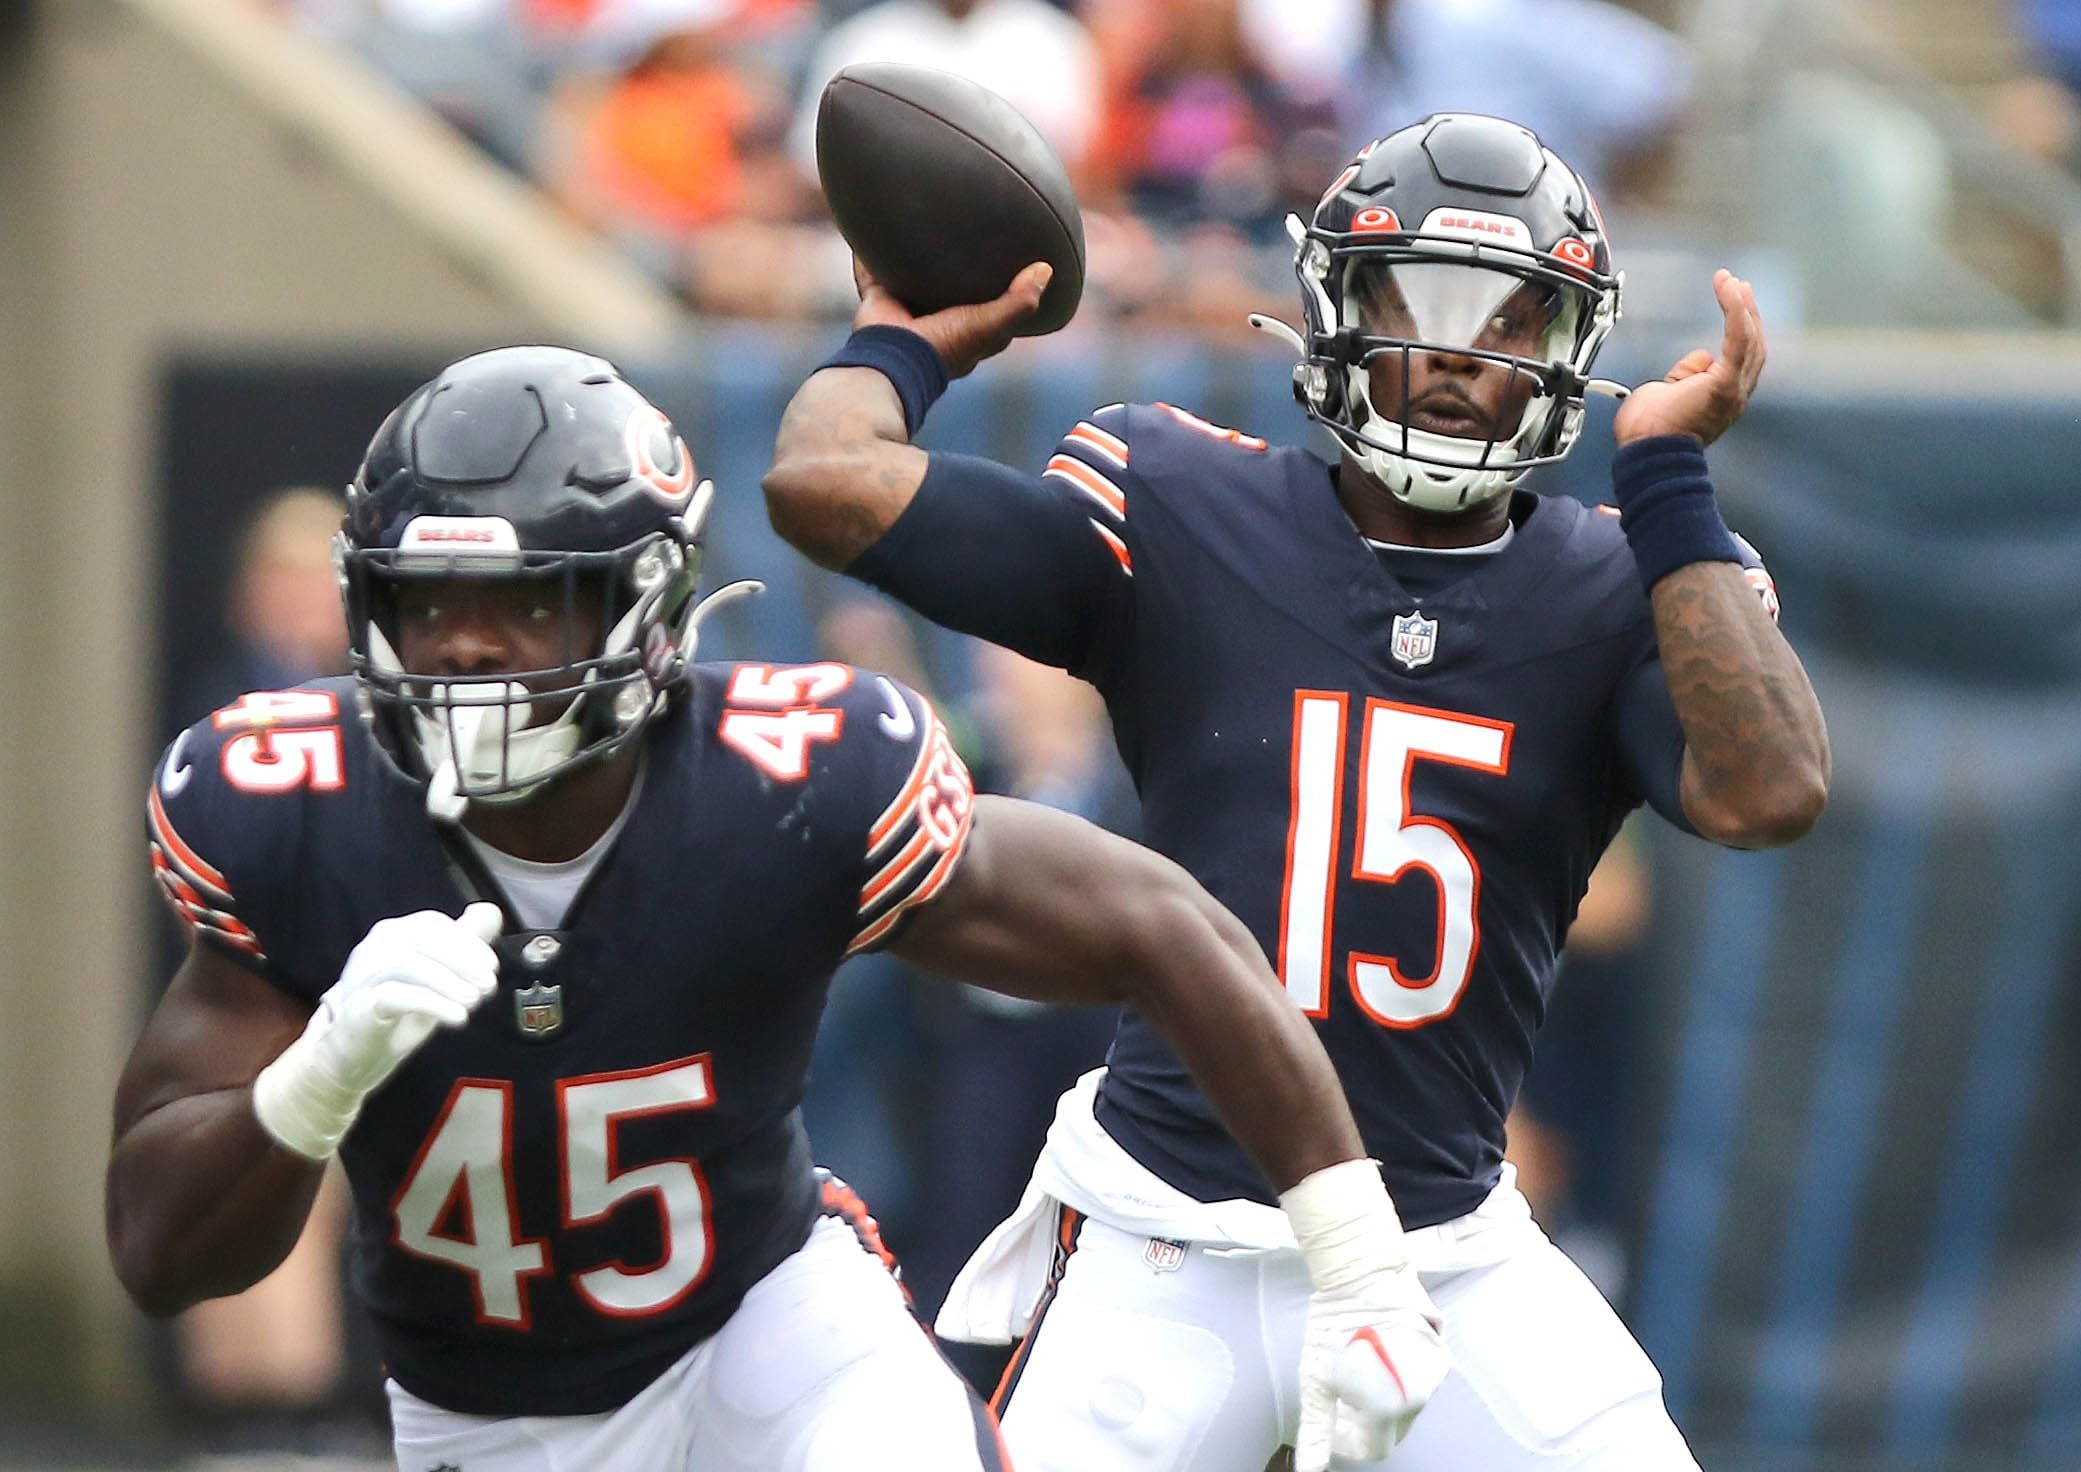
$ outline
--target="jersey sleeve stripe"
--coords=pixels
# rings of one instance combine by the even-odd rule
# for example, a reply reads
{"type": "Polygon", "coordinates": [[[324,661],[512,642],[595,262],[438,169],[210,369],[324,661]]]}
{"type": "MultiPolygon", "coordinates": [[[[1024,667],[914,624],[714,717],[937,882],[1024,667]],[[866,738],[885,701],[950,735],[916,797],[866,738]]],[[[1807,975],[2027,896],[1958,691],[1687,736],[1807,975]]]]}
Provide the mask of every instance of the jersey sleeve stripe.
{"type": "Polygon", "coordinates": [[[849,956],[869,947],[889,933],[909,910],[934,898],[951,876],[965,847],[971,821],[964,816],[954,845],[943,851],[920,884],[907,896],[862,930],[844,953],[849,956]]]}
{"type": "Polygon", "coordinates": [[[1113,481],[1089,465],[1068,455],[1057,453],[1047,464],[1043,475],[1063,480],[1123,521],[1127,518],[1126,496],[1113,481]]]}
{"type": "Polygon", "coordinates": [[[232,947],[263,961],[267,959],[254,932],[229,912],[212,907],[186,878],[169,863],[163,850],[156,842],[151,849],[154,874],[177,919],[186,926],[215,935],[232,947]]]}
{"type": "Polygon", "coordinates": [[[859,912],[863,915],[925,855],[931,844],[930,834],[920,828],[889,863],[884,866],[862,891],[859,912]]]}
{"type": "Polygon", "coordinates": [[[858,926],[845,954],[852,955],[888,937],[906,912],[936,896],[956,867],[970,834],[974,795],[973,782],[944,727],[928,706],[923,712],[920,760],[906,783],[893,824],[873,844],[868,853],[870,872],[862,887],[857,912],[858,926]],[[874,855],[893,850],[891,858],[876,866],[874,855]]]}
{"type": "Polygon", "coordinates": [[[1129,462],[1129,448],[1124,440],[1087,420],[1075,426],[1065,438],[1083,445],[1121,469],[1126,469],[1129,462]]]}
{"type": "Polygon", "coordinates": [[[847,948],[844,955],[849,957],[869,948],[886,936],[896,925],[904,911],[895,910],[861,931],[847,948]]]}
{"type": "Polygon", "coordinates": [[[1124,541],[1116,534],[1096,520],[1087,518],[1088,523],[1105,543],[1126,574],[1131,577],[1133,573],[1132,557],[1124,541]]]}
{"type": "Polygon", "coordinates": [[[971,821],[964,816],[955,844],[944,851],[906,906],[925,903],[934,897],[950,878],[965,847],[971,821]]]}
{"type": "Polygon", "coordinates": [[[166,812],[156,784],[150,791],[148,801],[148,819],[153,839],[165,852],[173,864],[197,886],[223,902],[230,903],[233,898],[224,875],[200,857],[176,832],[166,812]]]}

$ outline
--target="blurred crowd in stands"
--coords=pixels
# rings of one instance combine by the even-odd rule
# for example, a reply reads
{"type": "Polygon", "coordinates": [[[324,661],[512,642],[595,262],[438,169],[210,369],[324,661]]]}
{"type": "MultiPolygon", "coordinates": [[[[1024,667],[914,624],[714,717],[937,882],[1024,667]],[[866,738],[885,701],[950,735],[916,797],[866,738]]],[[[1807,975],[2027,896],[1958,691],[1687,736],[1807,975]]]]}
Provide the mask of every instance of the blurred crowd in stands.
{"type": "Polygon", "coordinates": [[[1653,190],[1660,154],[1687,99],[1691,75],[1684,43],[1653,20],[1664,0],[965,0],[315,0],[283,0],[303,23],[355,53],[541,187],[574,216],[621,242],[650,273],[702,310],[761,318],[843,315],[854,299],[847,252],[828,226],[816,181],[812,129],[821,86],[846,64],[893,60],[958,72],[1003,94],[1030,118],[1067,163],[1084,208],[1091,266],[1086,315],[1224,322],[1291,294],[1282,224],[1289,210],[1305,214],[1358,143],[1429,111],[1460,108],[1504,113],[1537,129],[1609,199],[1653,190]]]}

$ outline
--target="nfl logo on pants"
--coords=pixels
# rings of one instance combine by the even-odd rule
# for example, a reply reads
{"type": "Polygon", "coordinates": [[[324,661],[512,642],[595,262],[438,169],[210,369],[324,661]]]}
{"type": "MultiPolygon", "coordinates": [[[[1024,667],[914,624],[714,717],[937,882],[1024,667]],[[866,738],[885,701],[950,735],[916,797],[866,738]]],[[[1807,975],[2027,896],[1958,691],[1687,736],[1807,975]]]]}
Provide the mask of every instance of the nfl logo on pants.
{"type": "Polygon", "coordinates": [[[1413,669],[1429,663],[1434,655],[1438,625],[1436,620],[1426,619],[1419,610],[1407,615],[1395,616],[1392,629],[1391,650],[1394,659],[1408,668],[1413,669]]]}
{"type": "Polygon", "coordinates": [[[1161,1273],[1174,1272],[1182,1266],[1186,1258],[1187,1246],[1186,1242],[1151,1237],[1144,1247],[1143,1260],[1153,1271],[1161,1273]]]}

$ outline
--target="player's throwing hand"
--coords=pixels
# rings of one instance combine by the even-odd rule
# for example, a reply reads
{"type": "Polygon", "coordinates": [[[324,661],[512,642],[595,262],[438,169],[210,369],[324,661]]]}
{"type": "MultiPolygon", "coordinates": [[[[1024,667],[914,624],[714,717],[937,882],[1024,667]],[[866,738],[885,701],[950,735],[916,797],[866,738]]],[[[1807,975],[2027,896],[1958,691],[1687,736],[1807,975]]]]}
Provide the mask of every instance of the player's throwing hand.
{"type": "Polygon", "coordinates": [[[950,378],[962,378],[984,360],[1005,350],[1016,335],[1014,329],[1037,309],[1053,274],[1053,267],[1038,261],[1024,268],[1001,295],[991,301],[951,307],[921,317],[915,315],[873,277],[856,258],[853,274],[862,299],[853,322],[854,331],[871,326],[895,326],[919,334],[940,354],[950,378]]]}
{"type": "Polygon", "coordinates": [[[1381,1181],[1377,1161],[1353,1160],[1316,1172],[1282,1195],[1281,1202],[1293,1226],[1313,1283],[1300,1368],[1300,1418],[1295,1443],[1294,1472],[1328,1472],[1332,1457],[1363,1462],[1379,1460],[1402,1440],[1451,1367],[1438,1313],[1410,1264],[1400,1223],[1381,1181]]]}
{"type": "Polygon", "coordinates": [[[459,918],[429,910],[378,921],[349,954],[340,978],[324,994],[304,1033],[258,1075],[253,1084],[254,1110],[266,1132],[284,1147],[318,1161],[330,1156],[353,1123],[365,1099],[440,1026],[459,1027],[496,988],[498,960],[491,946],[503,925],[499,906],[480,901],[466,906],[459,918]]]}

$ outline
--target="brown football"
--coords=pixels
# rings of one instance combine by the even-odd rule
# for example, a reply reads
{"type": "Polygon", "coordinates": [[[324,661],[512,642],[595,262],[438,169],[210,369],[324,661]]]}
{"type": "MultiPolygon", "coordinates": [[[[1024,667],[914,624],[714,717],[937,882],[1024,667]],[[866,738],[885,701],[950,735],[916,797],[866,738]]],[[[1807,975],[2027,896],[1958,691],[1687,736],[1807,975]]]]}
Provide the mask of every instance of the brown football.
{"type": "Polygon", "coordinates": [[[823,89],[816,122],[818,172],[835,223],[860,260],[905,305],[920,315],[946,307],[994,299],[1027,263],[1048,261],[1055,273],[1036,312],[1018,330],[1021,336],[1043,335],[1064,327],[1076,311],[1085,279],[1085,248],[1081,212],[1059,158],[1027,119],[997,94],[954,74],[890,62],[846,67],[823,89]]]}

